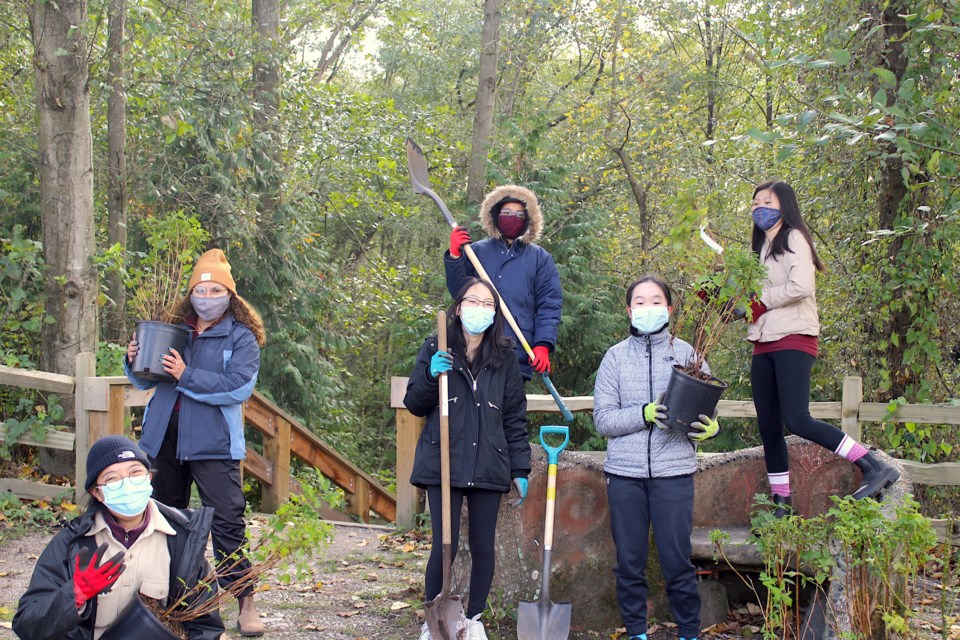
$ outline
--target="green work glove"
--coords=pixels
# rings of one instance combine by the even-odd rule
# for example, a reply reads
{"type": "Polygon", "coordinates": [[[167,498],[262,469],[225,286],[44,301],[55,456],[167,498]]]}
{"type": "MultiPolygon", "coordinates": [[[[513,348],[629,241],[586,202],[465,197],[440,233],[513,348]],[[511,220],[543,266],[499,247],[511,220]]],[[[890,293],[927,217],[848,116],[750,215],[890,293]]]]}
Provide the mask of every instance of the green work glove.
{"type": "Polygon", "coordinates": [[[698,442],[707,440],[716,437],[720,431],[720,425],[716,419],[717,415],[717,411],[715,409],[713,416],[709,417],[704,414],[698,415],[699,421],[691,423],[692,431],[688,433],[688,438],[698,442]]]}
{"type": "Polygon", "coordinates": [[[648,403],[643,406],[643,415],[644,419],[647,424],[654,424],[658,427],[664,429],[669,428],[661,422],[666,420],[668,408],[662,404],[663,398],[662,392],[655,402],[648,403]]]}

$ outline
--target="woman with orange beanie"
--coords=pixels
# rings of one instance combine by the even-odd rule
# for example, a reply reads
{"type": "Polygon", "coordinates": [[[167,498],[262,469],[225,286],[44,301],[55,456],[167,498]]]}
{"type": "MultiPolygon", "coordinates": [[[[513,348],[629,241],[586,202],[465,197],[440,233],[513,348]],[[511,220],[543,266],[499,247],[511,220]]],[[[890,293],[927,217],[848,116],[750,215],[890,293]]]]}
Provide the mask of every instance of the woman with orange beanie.
{"type": "Polygon", "coordinates": [[[241,580],[251,567],[244,553],[246,538],[244,515],[245,507],[240,467],[246,451],[240,405],[252,395],[259,369],[261,347],[265,342],[264,323],[257,312],[237,292],[229,263],[221,249],[211,249],[200,256],[189,280],[188,293],[177,305],[174,315],[189,333],[184,353],[173,350],[162,358],[163,368],[176,382],[159,382],[138,377],[130,366],[139,349],[135,333],[123,361],[126,375],[137,389],[156,388],[144,416],[140,446],[152,458],[156,473],[153,498],[173,508],[187,508],[192,484],[196,484],[203,505],[214,509],[212,536],[220,588],[235,590],[241,607],[237,624],[241,637],[260,636],[265,630],[253,602],[253,585],[241,580]]]}

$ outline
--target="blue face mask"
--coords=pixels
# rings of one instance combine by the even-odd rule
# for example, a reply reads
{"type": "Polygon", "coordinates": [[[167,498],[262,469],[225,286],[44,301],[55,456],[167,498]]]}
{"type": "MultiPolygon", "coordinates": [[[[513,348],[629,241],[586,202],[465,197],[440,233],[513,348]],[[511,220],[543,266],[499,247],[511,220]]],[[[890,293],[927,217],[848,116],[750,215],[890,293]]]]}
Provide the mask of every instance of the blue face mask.
{"type": "Polygon", "coordinates": [[[190,301],[198,317],[207,322],[216,320],[222,316],[229,306],[230,300],[230,295],[226,295],[213,298],[201,297],[191,293],[190,301]]]}
{"type": "Polygon", "coordinates": [[[759,207],[753,210],[752,215],[754,222],[758,228],[764,231],[771,229],[774,226],[782,219],[782,213],[780,209],[764,207],[759,207]]]}
{"type": "Polygon", "coordinates": [[[638,307],[633,309],[631,323],[634,328],[642,334],[650,334],[658,332],[668,324],[669,320],[669,311],[667,306],[655,305],[657,306],[646,306],[638,307]]]}
{"type": "Polygon", "coordinates": [[[480,307],[469,307],[461,306],[461,323],[468,333],[475,336],[483,334],[493,323],[495,314],[495,310],[490,310],[480,307]]]}
{"type": "Polygon", "coordinates": [[[101,486],[104,505],[113,512],[124,517],[134,517],[143,513],[146,508],[153,491],[152,485],[149,479],[141,484],[134,484],[127,479],[119,483],[113,483],[101,486]]]}

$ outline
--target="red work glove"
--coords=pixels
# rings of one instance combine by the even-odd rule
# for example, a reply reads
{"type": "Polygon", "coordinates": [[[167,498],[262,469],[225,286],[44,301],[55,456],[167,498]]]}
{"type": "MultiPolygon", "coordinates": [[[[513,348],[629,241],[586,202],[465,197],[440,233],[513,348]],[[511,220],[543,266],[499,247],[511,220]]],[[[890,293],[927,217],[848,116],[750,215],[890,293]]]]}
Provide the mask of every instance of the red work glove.
{"type": "Polygon", "coordinates": [[[450,246],[449,248],[451,257],[455,258],[459,258],[461,255],[463,245],[472,242],[471,238],[466,228],[462,226],[458,226],[451,231],[450,238],[450,246]]]}
{"type": "Polygon", "coordinates": [[[756,322],[758,318],[766,312],[767,308],[757,296],[753,296],[750,301],[751,318],[751,322],[756,322]]]}
{"type": "Polygon", "coordinates": [[[530,361],[531,365],[535,371],[542,374],[545,372],[549,373],[551,369],[549,359],[549,349],[545,346],[540,345],[532,347],[533,356],[530,361]]]}
{"type": "Polygon", "coordinates": [[[99,594],[108,591],[126,567],[123,562],[124,552],[119,552],[111,558],[98,566],[100,560],[107,550],[108,546],[105,542],[93,552],[92,557],[88,549],[82,548],[76,557],[73,577],[75,600],[78,609],[82,608],[85,603],[99,594]]]}

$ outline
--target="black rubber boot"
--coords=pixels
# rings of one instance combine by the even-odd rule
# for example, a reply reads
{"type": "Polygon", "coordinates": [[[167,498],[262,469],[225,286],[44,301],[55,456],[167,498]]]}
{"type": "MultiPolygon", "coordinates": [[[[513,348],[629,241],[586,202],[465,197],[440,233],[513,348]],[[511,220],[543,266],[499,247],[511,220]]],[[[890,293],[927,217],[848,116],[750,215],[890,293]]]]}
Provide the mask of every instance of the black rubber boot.
{"type": "Polygon", "coordinates": [[[773,497],[773,503],[776,505],[773,511],[773,518],[780,519],[793,514],[792,503],[791,497],[774,494],[773,497]]]}
{"type": "Polygon", "coordinates": [[[876,459],[872,453],[868,453],[854,462],[860,468],[863,474],[863,479],[859,488],[852,494],[855,499],[861,499],[875,496],[895,482],[900,477],[900,471],[876,459]]]}

